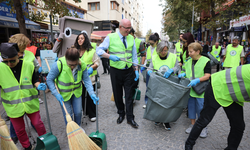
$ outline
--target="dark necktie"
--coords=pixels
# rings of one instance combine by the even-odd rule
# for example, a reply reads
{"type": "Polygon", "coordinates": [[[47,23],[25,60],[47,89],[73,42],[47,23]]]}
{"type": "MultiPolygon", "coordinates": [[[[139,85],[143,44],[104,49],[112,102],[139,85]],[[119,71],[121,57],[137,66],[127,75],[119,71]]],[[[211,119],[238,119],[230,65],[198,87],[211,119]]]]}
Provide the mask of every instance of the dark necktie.
{"type": "Polygon", "coordinates": [[[125,37],[123,35],[123,43],[125,47],[126,49],[127,47],[125,40],[125,37]]]}

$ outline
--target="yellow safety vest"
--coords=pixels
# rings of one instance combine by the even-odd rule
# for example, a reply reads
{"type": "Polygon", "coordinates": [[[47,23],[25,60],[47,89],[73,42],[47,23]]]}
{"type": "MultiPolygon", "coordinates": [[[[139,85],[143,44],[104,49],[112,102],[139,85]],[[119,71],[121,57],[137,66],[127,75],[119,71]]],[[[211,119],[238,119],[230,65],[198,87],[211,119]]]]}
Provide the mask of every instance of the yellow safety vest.
{"type": "Polygon", "coordinates": [[[5,110],[8,116],[12,118],[17,118],[23,116],[25,113],[30,114],[39,111],[39,106],[38,93],[36,89],[32,83],[32,78],[34,70],[34,66],[31,62],[23,61],[20,78],[20,81],[18,82],[15,77],[11,70],[6,64],[2,63],[0,63],[0,67],[1,69],[0,73],[0,77],[1,95],[1,99],[5,110]]]}
{"type": "Polygon", "coordinates": [[[167,66],[169,70],[170,69],[173,68],[175,65],[177,57],[176,54],[174,54],[170,52],[168,52],[168,56],[167,59],[163,60],[160,59],[159,55],[155,55],[153,58],[152,62],[153,62],[154,69],[159,70],[161,70],[159,69],[163,66],[167,66]]]}
{"type": "MultiPolygon", "coordinates": [[[[195,78],[199,78],[204,76],[204,69],[208,61],[210,61],[207,57],[201,56],[194,66],[194,74],[195,78]]],[[[194,60],[190,59],[189,59],[185,65],[186,73],[186,77],[190,79],[190,80],[194,79],[192,77],[192,61],[194,60]]],[[[199,95],[192,89],[194,88],[191,88],[190,95],[190,96],[198,98],[204,98],[204,91],[203,94],[199,95]]]]}
{"type": "Polygon", "coordinates": [[[77,75],[77,81],[74,81],[74,78],[71,69],[67,64],[66,59],[65,57],[61,57],[59,60],[61,61],[57,61],[58,70],[60,71],[61,69],[61,72],[58,77],[56,81],[56,83],[61,94],[64,100],[64,101],[68,101],[72,96],[74,94],[77,98],[81,96],[82,94],[82,84],[81,84],[83,72],[86,68],[86,64],[81,60],[81,70],[78,70],[77,75]],[[61,67],[62,65],[62,69],[61,67]]]}
{"type": "Polygon", "coordinates": [[[155,48],[153,52],[153,54],[151,57],[151,50],[150,45],[147,50],[147,61],[148,63],[152,62],[152,56],[157,55],[158,55],[156,51],[157,47],[157,45],[155,48]]]}
{"type": "Polygon", "coordinates": [[[91,46],[92,46],[95,51],[96,49],[97,43],[91,42],[91,46]]]}
{"type": "MultiPolygon", "coordinates": [[[[119,33],[110,33],[109,35],[108,33],[110,43],[109,44],[109,54],[117,56],[121,59],[119,60],[126,60],[132,62],[132,51],[134,43],[134,37],[131,35],[126,36],[127,46],[127,48],[125,48],[125,47],[118,34],[119,33]]],[[[132,63],[128,63],[123,61],[119,61],[115,62],[111,60],[110,61],[110,66],[111,66],[118,69],[122,69],[126,67],[126,65],[127,65],[129,69],[132,65],[132,63]]]]}
{"type": "Polygon", "coordinates": [[[216,58],[216,56],[218,56],[220,54],[221,50],[221,46],[218,46],[217,50],[215,46],[216,45],[213,45],[211,54],[219,61],[220,61],[220,57],[216,58]]]}
{"type": "Polygon", "coordinates": [[[30,62],[34,63],[33,62],[35,58],[34,54],[31,52],[27,50],[24,50],[24,54],[23,58],[19,59],[21,60],[30,62]]]}
{"type": "Polygon", "coordinates": [[[135,41],[137,53],[138,64],[140,64],[140,57],[141,59],[140,54],[139,47],[140,49],[141,40],[137,38],[135,38],[135,41]]]}
{"type": "Polygon", "coordinates": [[[227,47],[226,55],[225,55],[226,57],[224,61],[224,63],[223,67],[235,67],[239,66],[240,59],[241,57],[241,53],[243,48],[244,47],[240,45],[239,44],[237,48],[235,48],[231,45],[233,44],[229,44],[227,47]]]}
{"type": "Polygon", "coordinates": [[[180,40],[177,44],[176,42],[175,48],[176,46],[176,54],[179,62],[181,62],[181,58],[180,57],[183,51],[181,46],[180,45],[180,40]]]}
{"type": "Polygon", "coordinates": [[[250,100],[250,77],[249,79],[250,71],[250,63],[246,65],[240,66],[225,70],[212,74],[211,78],[211,82],[213,90],[214,95],[216,100],[221,106],[226,107],[230,106],[233,102],[236,102],[242,106],[243,106],[244,102],[249,102],[250,100]]]}
{"type": "MultiPolygon", "coordinates": [[[[94,64],[93,63],[92,60],[95,53],[96,52],[94,48],[93,48],[89,51],[85,51],[85,52],[81,58],[82,61],[87,65],[87,69],[89,69],[90,65],[94,64]]],[[[93,72],[90,76],[90,77],[93,76],[97,74],[97,70],[93,70],[93,72]]]]}

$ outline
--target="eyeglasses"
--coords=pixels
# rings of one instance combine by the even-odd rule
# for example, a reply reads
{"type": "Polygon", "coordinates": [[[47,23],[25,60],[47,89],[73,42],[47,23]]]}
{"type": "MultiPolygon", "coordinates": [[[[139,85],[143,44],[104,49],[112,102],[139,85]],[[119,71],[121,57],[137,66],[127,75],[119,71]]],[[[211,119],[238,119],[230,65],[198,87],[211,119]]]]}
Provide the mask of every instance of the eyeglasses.
{"type": "Polygon", "coordinates": [[[9,60],[7,61],[2,61],[3,63],[8,64],[8,62],[13,63],[17,62],[15,61],[17,60],[9,60]]]}
{"type": "Polygon", "coordinates": [[[131,30],[131,27],[126,27],[122,26],[124,29],[131,30]]]}

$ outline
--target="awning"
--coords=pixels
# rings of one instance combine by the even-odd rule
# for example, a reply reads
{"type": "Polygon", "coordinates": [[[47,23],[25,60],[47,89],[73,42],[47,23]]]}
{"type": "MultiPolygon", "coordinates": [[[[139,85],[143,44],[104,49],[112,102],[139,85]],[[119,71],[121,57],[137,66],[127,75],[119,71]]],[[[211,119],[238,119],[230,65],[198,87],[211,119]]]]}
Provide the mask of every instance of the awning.
{"type": "Polygon", "coordinates": [[[92,39],[101,40],[102,38],[103,37],[92,33],[90,38],[92,39]]]}
{"type": "Polygon", "coordinates": [[[97,35],[103,38],[105,38],[108,34],[112,32],[113,31],[109,30],[107,31],[93,31],[92,34],[97,35]]]}
{"type": "MultiPolygon", "coordinates": [[[[15,18],[0,16],[0,25],[2,25],[10,27],[14,27],[19,28],[19,26],[18,22],[15,18]]],[[[26,20],[25,19],[25,24],[27,29],[40,30],[40,25],[32,21],[26,20]]]]}

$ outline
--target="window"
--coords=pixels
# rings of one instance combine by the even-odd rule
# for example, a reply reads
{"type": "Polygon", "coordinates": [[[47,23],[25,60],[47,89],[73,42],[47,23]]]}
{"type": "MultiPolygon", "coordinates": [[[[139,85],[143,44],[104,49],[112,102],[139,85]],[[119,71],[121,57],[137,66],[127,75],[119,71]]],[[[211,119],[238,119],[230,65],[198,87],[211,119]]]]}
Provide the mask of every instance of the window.
{"type": "Polygon", "coordinates": [[[109,7],[113,10],[118,10],[119,12],[119,4],[115,1],[111,1],[110,5],[111,3],[111,7],[109,7]]]}
{"type": "Polygon", "coordinates": [[[100,2],[97,2],[93,3],[88,3],[88,10],[92,10],[90,11],[96,10],[100,10],[100,2]]]}

